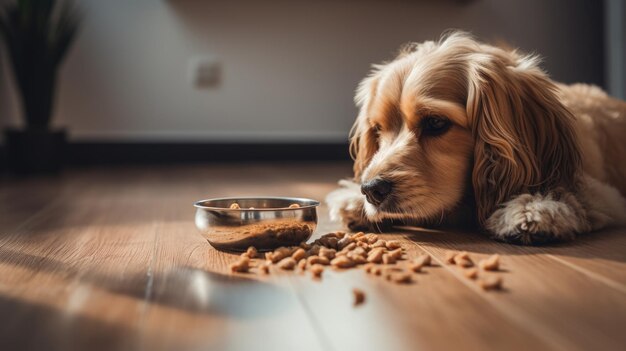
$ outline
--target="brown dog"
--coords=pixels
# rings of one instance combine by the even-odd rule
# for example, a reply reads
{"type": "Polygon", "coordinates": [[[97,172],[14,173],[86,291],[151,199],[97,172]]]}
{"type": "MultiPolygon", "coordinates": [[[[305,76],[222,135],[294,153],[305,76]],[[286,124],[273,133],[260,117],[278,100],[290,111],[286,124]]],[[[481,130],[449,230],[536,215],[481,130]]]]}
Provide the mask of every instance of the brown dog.
{"type": "Polygon", "coordinates": [[[438,41],[407,45],[392,62],[374,66],[373,72],[360,83],[355,99],[360,111],[351,134],[351,152],[354,158],[354,181],[341,181],[341,188],[328,195],[332,218],[341,218],[351,228],[375,228],[377,223],[389,219],[416,224],[429,224],[454,221],[464,208],[469,208],[476,223],[497,239],[524,244],[531,244],[574,238],[576,234],[626,222],[626,103],[609,97],[597,87],[579,84],[568,86],[553,82],[538,66],[538,58],[480,43],[466,34],[456,32],[438,41]]]}

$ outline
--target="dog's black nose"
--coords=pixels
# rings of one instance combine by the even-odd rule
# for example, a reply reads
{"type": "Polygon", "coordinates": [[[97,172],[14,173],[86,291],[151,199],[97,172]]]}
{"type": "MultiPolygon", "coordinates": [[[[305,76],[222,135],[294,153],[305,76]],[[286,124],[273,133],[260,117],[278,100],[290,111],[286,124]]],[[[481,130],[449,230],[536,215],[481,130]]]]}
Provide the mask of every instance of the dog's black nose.
{"type": "Polygon", "coordinates": [[[366,195],[367,201],[376,206],[380,205],[388,196],[392,190],[392,183],[386,180],[379,178],[374,179],[361,185],[361,192],[366,195]]]}

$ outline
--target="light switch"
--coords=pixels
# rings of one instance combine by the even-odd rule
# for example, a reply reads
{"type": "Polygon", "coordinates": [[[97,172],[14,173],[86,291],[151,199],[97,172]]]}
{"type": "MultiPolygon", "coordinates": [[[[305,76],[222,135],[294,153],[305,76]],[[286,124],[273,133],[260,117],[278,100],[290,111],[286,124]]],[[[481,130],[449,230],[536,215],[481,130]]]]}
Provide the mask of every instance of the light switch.
{"type": "Polygon", "coordinates": [[[194,86],[199,89],[209,89],[218,87],[221,82],[221,65],[217,57],[210,55],[205,56],[199,56],[191,59],[189,65],[191,81],[194,86]]]}

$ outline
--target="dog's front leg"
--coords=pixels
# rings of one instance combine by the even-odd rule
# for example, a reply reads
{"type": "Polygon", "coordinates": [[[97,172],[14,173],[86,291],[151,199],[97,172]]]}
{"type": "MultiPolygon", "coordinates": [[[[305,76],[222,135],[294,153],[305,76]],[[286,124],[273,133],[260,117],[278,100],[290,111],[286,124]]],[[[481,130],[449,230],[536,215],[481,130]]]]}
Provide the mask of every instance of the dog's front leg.
{"type": "Polygon", "coordinates": [[[576,234],[588,231],[590,226],[586,218],[586,211],[572,193],[555,194],[551,193],[546,195],[538,194],[522,194],[501,205],[488,219],[486,223],[486,228],[495,239],[515,244],[536,245],[550,242],[571,240],[575,238],[576,234]]]}
{"type": "Polygon", "coordinates": [[[345,226],[352,230],[369,230],[374,228],[374,224],[367,220],[364,210],[365,197],[360,190],[360,185],[354,182],[346,180],[339,180],[340,187],[327,195],[326,202],[329,207],[330,215],[331,220],[336,221],[341,220],[345,226]]]}

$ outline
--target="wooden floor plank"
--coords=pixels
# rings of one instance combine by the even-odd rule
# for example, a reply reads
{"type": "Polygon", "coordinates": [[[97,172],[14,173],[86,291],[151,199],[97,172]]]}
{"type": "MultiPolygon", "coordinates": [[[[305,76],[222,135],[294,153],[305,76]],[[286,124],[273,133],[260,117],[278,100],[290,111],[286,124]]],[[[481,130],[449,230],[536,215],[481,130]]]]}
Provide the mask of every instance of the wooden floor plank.
{"type": "MultiPolygon", "coordinates": [[[[54,179],[0,180],[0,316],[0,349],[38,349],[61,350],[102,349],[177,350],[206,349],[239,350],[257,347],[278,350],[413,349],[621,349],[626,342],[621,328],[626,322],[626,239],[622,228],[584,236],[572,243],[545,247],[518,247],[494,242],[477,234],[426,230],[398,230],[383,236],[400,239],[412,256],[424,251],[431,253],[439,265],[415,276],[416,283],[401,287],[357,270],[342,272],[327,271],[321,282],[295,273],[277,272],[265,278],[252,274],[229,274],[228,265],[238,256],[214,250],[194,228],[192,202],[214,196],[267,195],[301,196],[322,200],[339,179],[350,174],[350,164],[341,163],[297,164],[244,164],[132,167],[113,169],[100,168],[70,171],[54,179]],[[462,275],[458,268],[442,264],[446,250],[467,250],[476,260],[497,252],[502,255],[505,292],[487,293],[462,275]],[[366,291],[366,304],[353,308],[351,290],[356,287],[366,291]]],[[[326,207],[321,207],[317,236],[340,226],[328,221],[326,207]]]]}
{"type": "MultiPolygon", "coordinates": [[[[435,255],[439,261],[443,261],[447,250],[463,250],[469,252],[476,261],[494,253],[503,255],[503,274],[506,290],[504,294],[485,294],[475,285],[468,283],[488,301],[506,315],[546,334],[546,339],[559,339],[559,343],[567,346],[567,349],[586,349],[597,347],[604,349],[619,349],[626,341],[626,337],[619,331],[626,315],[626,299],[624,294],[609,288],[604,284],[554,260],[541,252],[546,248],[522,247],[488,241],[479,235],[468,233],[440,232],[414,230],[405,234],[405,238],[435,255]]],[[[467,280],[456,266],[444,265],[445,268],[455,274],[459,280],[467,280]]]]}
{"type": "MultiPolygon", "coordinates": [[[[257,348],[280,350],[323,350],[322,338],[315,330],[293,291],[281,280],[273,276],[265,277],[249,274],[231,275],[228,266],[237,259],[239,255],[220,252],[212,248],[204,238],[198,234],[190,218],[193,213],[190,201],[168,205],[169,210],[160,213],[163,220],[158,230],[155,258],[151,273],[153,281],[149,300],[150,304],[142,326],[143,350],[166,349],[191,349],[240,350],[257,348]],[[298,332],[290,332],[295,326],[298,332]],[[181,328],[186,331],[182,335],[181,328]]],[[[178,198],[196,195],[195,186],[188,187],[184,186],[177,189],[178,198]]],[[[204,178],[215,186],[218,180],[204,178]]],[[[233,188],[226,187],[225,192],[233,192],[233,188]]]]}

